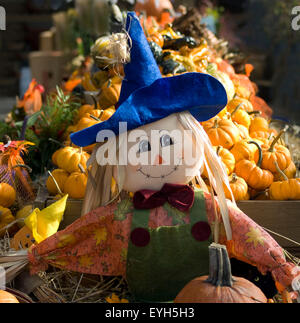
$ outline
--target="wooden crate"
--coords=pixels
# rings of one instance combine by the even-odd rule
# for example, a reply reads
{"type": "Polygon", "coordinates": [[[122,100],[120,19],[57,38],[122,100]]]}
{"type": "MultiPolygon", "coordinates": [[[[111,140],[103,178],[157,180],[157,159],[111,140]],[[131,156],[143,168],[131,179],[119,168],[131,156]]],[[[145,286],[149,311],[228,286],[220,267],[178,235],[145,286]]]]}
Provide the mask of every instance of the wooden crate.
{"type": "MultiPolygon", "coordinates": [[[[255,200],[251,201],[241,201],[237,203],[238,207],[253,220],[262,227],[300,243],[300,200],[296,201],[266,201],[255,200]]],[[[279,245],[295,256],[300,258],[300,247],[292,242],[278,236],[269,232],[272,237],[279,243],[279,245]]]]}

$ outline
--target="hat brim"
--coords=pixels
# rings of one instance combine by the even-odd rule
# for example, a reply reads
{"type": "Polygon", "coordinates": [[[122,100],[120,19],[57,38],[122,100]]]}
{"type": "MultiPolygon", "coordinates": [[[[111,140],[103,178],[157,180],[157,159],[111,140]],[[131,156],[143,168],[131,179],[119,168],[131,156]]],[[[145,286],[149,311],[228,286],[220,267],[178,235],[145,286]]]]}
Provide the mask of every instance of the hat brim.
{"type": "Polygon", "coordinates": [[[187,110],[200,122],[210,119],[219,113],[227,105],[227,95],[224,87],[220,81],[208,74],[196,73],[193,72],[171,77],[161,78],[155,81],[149,86],[141,88],[132,93],[118,108],[111,118],[106,121],[99,123],[75,133],[71,134],[71,141],[76,145],[82,147],[88,146],[96,142],[97,134],[103,130],[110,130],[110,134],[119,135],[120,131],[119,122],[127,122],[126,130],[128,131],[159,120],[164,118],[174,113],[182,112],[187,110]]]}

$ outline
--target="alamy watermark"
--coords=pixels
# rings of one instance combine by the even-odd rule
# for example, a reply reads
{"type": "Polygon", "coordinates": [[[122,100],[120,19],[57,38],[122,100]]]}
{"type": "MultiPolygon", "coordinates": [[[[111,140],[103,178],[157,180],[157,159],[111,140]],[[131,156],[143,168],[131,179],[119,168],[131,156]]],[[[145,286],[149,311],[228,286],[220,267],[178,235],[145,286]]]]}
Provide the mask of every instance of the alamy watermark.
{"type": "Polygon", "coordinates": [[[0,6],[0,31],[5,31],[6,29],[6,11],[4,7],[0,6]]]}
{"type": "Polygon", "coordinates": [[[300,30],[300,6],[295,6],[292,10],[291,14],[294,16],[292,20],[291,25],[293,30],[296,31],[300,30]]]}

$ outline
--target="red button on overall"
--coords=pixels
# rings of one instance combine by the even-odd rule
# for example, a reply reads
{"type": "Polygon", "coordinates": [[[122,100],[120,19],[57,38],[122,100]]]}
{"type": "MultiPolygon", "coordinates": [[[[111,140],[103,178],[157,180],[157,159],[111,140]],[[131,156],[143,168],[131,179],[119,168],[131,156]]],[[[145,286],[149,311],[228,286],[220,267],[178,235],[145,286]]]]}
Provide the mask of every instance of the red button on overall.
{"type": "Polygon", "coordinates": [[[200,241],[205,241],[209,239],[211,233],[211,229],[208,223],[203,221],[200,221],[196,223],[192,226],[191,232],[195,240],[200,241]]]}
{"type": "Polygon", "coordinates": [[[130,238],[133,244],[138,247],[144,247],[149,244],[150,240],[150,234],[148,230],[143,228],[135,228],[131,233],[131,234],[130,238]]]}

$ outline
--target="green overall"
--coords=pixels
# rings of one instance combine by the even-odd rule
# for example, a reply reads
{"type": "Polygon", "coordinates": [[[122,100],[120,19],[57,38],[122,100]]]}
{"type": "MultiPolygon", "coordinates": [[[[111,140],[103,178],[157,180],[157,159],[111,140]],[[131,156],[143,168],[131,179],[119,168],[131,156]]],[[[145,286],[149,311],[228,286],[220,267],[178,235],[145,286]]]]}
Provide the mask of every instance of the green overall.
{"type": "MultiPolygon", "coordinates": [[[[162,226],[155,229],[148,228],[148,224],[150,215],[150,210],[134,210],[132,222],[132,233],[139,230],[144,232],[149,241],[142,246],[138,246],[130,239],[128,248],[127,263],[127,280],[130,291],[137,301],[144,302],[166,302],[173,301],[177,295],[186,284],[193,279],[199,276],[208,274],[209,264],[208,247],[212,241],[212,235],[207,220],[204,195],[202,191],[198,190],[195,193],[195,198],[194,203],[190,211],[190,224],[183,224],[172,226],[162,226]],[[205,231],[204,236],[201,232],[205,231]]],[[[168,216],[175,217],[177,213],[168,207],[168,216]]]]}

